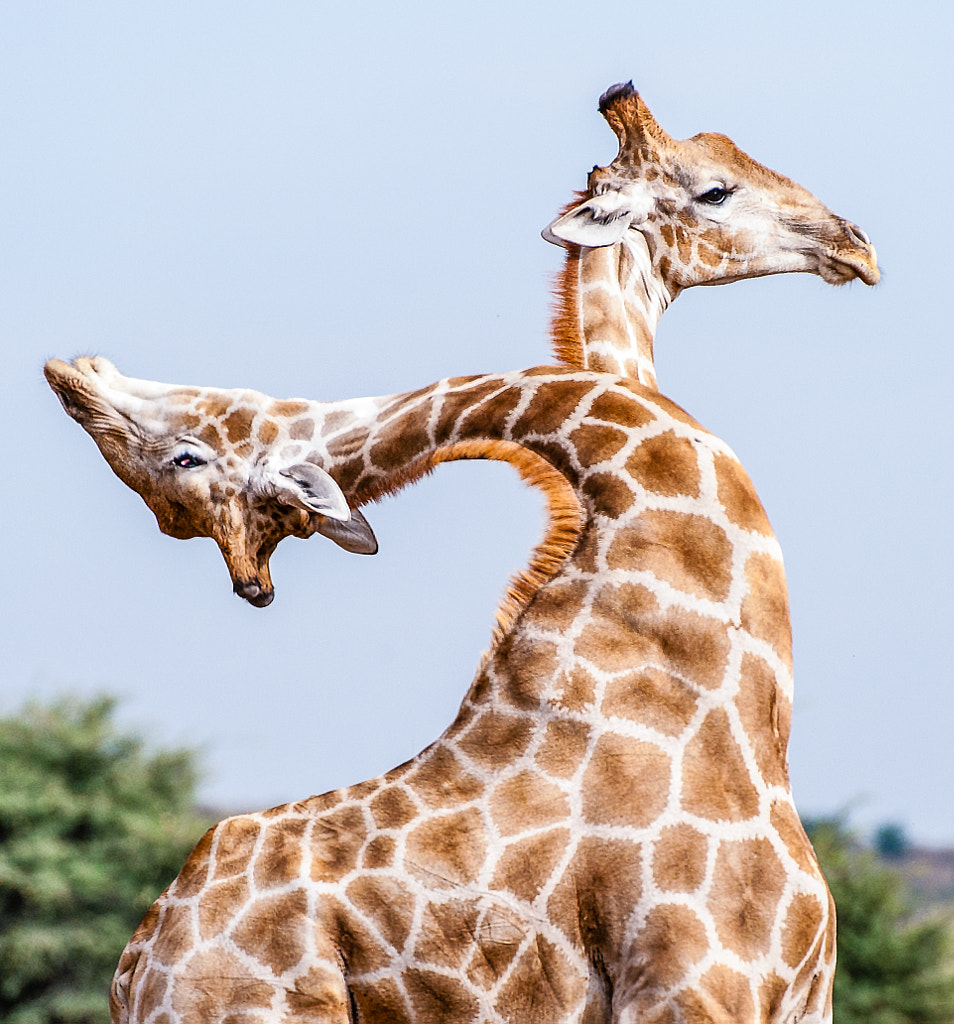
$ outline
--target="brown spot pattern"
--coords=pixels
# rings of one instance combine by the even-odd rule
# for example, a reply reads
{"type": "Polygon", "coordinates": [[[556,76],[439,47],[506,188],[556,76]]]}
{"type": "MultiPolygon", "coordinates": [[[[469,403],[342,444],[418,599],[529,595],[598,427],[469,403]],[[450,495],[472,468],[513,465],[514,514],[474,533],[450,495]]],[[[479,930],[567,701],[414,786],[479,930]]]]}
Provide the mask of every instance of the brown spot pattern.
{"type": "Polygon", "coordinates": [[[292,423],[289,429],[289,437],[293,440],[311,440],[314,434],[315,424],[313,420],[303,418],[292,423]]]}
{"type": "Polygon", "coordinates": [[[190,854],[172,886],[172,890],[176,896],[184,899],[189,898],[199,893],[208,880],[211,865],[209,857],[215,835],[222,829],[221,825],[207,831],[190,854]]]}
{"type": "Polygon", "coordinates": [[[447,747],[440,745],[432,749],[416,768],[409,773],[405,781],[426,805],[436,808],[445,808],[474,799],[483,792],[483,783],[475,776],[464,769],[453,753],[447,747]]]}
{"type": "Polygon", "coordinates": [[[193,947],[192,912],[188,905],[172,905],[165,907],[152,949],[153,958],[159,962],[168,965],[173,964],[184,952],[188,952],[193,947]]]}
{"type": "Polygon", "coordinates": [[[378,835],[368,843],[361,857],[361,867],[368,869],[390,867],[394,862],[396,842],[392,836],[384,835],[378,835]]]}
{"type": "Polygon", "coordinates": [[[443,877],[450,884],[466,884],[474,882],[486,855],[487,842],[479,812],[473,808],[424,821],[411,832],[407,840],[407,857],[411,867],[426,872],[435,884],[439,884],[438,879],[443,877]]]}
{"type": "Polygon", "coordinates": [[[459,1020],[464,1021],[475,1020],[477,1011],[476,999],[456,980],[435,972],[410,969],[403,974],[404,982],[417,1020],[428,1021],[459,1020]]]}
{"type": "Polygon", "coordinates": [[[628,964],[624,972],[623,983],[626,988],[630,986],[652,990],[670,990],[680,983],[689,969],[703,957],[708,948],[704,925],[692,910],[682,905],[663,903],[651,909],[627,957],[628,964]]]}
{"type": "Polygon", "coordinates": [[[610,569],[642,570],[649,571],[675,588],[702,598],[718,602],[727,598],[731,582],[732,546],[722,528],[701,516],[662,510],[644,512],[634,526],[619,530],[607,554],[607,563],[610,569]]]}
{"type": "Polygon", "coordinates": [[[488,769],[495,765],[515,760],[524,752],[530,740],[531,726],[527,719],[495,711],[490,711],[480,716],[458,744],[463,753],[482,768],[488,769]]]}
{"type": "Polygon", "coordinates": [[[374,797],[370,805],[373,818],[377,827],[382,829],[389,828],[401,828],[415,817],[416,811],[415,805],[407,794],[395,787],[387,787],[374,797]]]}
{"type": "Polygon", "coordinates": [[[212,420],[218,420],[222,418],[231,406],[231,399],[223,395],[218,395],[213,392],[202,397],[195,403],[195,409],[202,416],[212,420]]]}
{"type": "Polygon", "coordinates": [[[618,840],[586,837],[579,841],[575,854],[548,901],[547,913],[550,919],[571,941],[606,950],[619,950],[628,919],[641,894],[641,875],[642,853],[639,844],[618,840]]]}
{"type": "Polygon", "coordinates": [[[787,590],[783,568],[775,558],[766,554],[752,554],[746,563],[746,576],[748,592],[742,604],[741,619],[743,627],[755,637],[772,645],[778,655],[790,669],[792,664],[792,647],[787,590]]]}
{"type": "Polygon", "coordinates": [[[305,401],[295,400],[281,400],[272,402],[269,408],[270,415],[281,417],[295,417],[305,415],[309,410],[309,403],[305,401]]]}
{"type": "Polygon", "coordinates": [[[418,960],[438,966],[453,968],[461,967],[466,956],[471,952],[479,911],[474,903],[463,900],[450,900],[445,903],[429,902],[422,912],[420,926],[414,952],[418,960]]]}
{"type": "Polygon", "coordinates": [[[220,879],[244,872],[249,865],[252,851],[260,830],[258,823],[248,818],[240,817],[225,820],[215,829],[217,841],[214,866],[213,879],[220,879]]]}
{"type": "Polygon", "coordinates": [[[403,950],[412,927],[415,902],[407,887],[398,879],[384,875],[359,877],[348,886],[347,894],[353,905],[373,922],[387,942],[398,951],[403,950]]]}
{"type": "MultiPolygon", "coordinates": [[[[492,436],[501,434],[501,429],[507,418],[519,402],[520,396],[518,392],[511,391],[493,401],[474,406],[468,400],[468,408],[461,417],[459,409],[450,408],[446,410],[447,415],[440,418],[438,429],[439,436],[446,436],[456,425],[459,429],[457,435],[463,438],[492,436]]],[[[495,388],[499,392],[499,386],[489,386],[485,389],[488,394],[495,388]]]]}
{"type": "Polygon", "coordinates": [[[791,702],[781,690],[771,669],[762,659],[747,653],[743,658],[740,674],[740,686],[735,701],[743,728],[747,736],[761,774],[767,785],[787,786],[788,778],[786,753],[792,713],[791,702]]]}
{"type": "Polygon", "coordinates": [[[250,436],[252,423],[255,416],[255,410],[247,408],[240,408],[233,411],[223,422],[227,439],[232,444],[247,440],[250,436]]]}
{"type": "Polygon", "coordinates": [[[549,434],[555,432],[578,407],[582,399],[594,388],[590,382],[564,381],[566,382],[543,382],[537,389],[528,406],[513,427],[513,437],[518,438],[528,433],[537,434],[549,434]]]}
{"type": "Polygon", "coordinates": [[[232,920],[241,910],[249,897],[250,891],[248,881],[244,875],[232,879],[214,884],[206,889],[201,896],[198,905],[198,925],[200,937],[205,940],[225,931],[232,920]]]}
{"type": "Polygon", "coordinates": [[[584,481],[582,489],[596,511],[613,519],[617,518],[632,506],[634,499],[633,494],[629,487],[614,474],[596,472],[587,477],[584,481]]]}
{"type": "Polygon", "coordinates": [[[785,961],[792,968],[798,967],[817,940],[824,916],[822,908],[815,897],[809,894],[800,893],[795,895],[788,909],[782,931],[782,950],[785,961]]]}
{"type": "Polygon", "coordinates": [[[653,876],[658,886],[665,891],[689,893],[696,889],[704,880],[708,851],[708,838],[688,824],[678,824],[663,829],[653,848],[653,876]]]}
{"type": "Polygon", "coordinates": [[[595,698],[595,681],[589,672],[577,665],[572,668],[567,672],[561,673],[555,681],[555,704],[561,709],[571,711],[582,711],[592,704],[595,698]]]}
{"type": "Polygon", "coordinates": [[[700,476],[696,452],[693,444],[688,439],[676,436],[671,430],[658,435],[645,440],[634,451],[627,461],[626,469],[643,487],[652,492],[670,496],[678,495],[699,496],[700,476]]]}
{"type": "Polygon", "coordinates": [[[417,408],[402,416],[388,432],[385,438],[372,446],[369,455],[374,465],[386,472],[393,472],[406,465],[420,453],[427,450],[430,444],[427,432],[428,410],[424,408],[417,408]]]}
{"type": "Polygon", "coordinates": [[[817,876],[818,870],[813,850],[802,825],[794,809],[788,802],[774,804],[770,814],[771,823],[784,843],[789,854],[802,870],[817,876]]]}
{"type": "Polygon", "coordinates": [[[177,979],[172,996],[173,1009],[180,1017],[182,1024],[205,1024],[213,1020],[230,1021],[230,1014],[236,1006],[242,1006],[244,1019],[255,1024],[264,1024],[265,1016],[272,1003],[272,986],[266,982],[250,978],[243,962],[238,957],[216,948],[195,956],[189,964],[186,976],[177,979]],[[254,1015],[254,1009],[262,1009],[262,1016],[254,1015]]]}
{"type": "Polygon", "coordinates": [[[717,965],[707,970],[700,980],[700,988],[686,991],[678,996],[678,1002],[686,1021],[720,1024],[755,1024],[755,1005],[750,984],[745,976],[722,965],[717,965]]]}
{"type": "Polygon", "coordinates": [[[695,713],[697,705],[696,692],[681,679],[658,669],[648,668],[615,677],[607,683],[602,708],[603,713],[608,716],[617,716],[641,723],[666,735],[673,736],[679,735],[688,725],[695,713]]]}
{"type": "Polygon", "coordinates": [[[573,971],[563,954],[542,936],[538,936],[535,943],[526,949],[504,986],[497,1001],[497,1007],[506,1020],[516,1023],[532,1021],[536,1024],[555,1024],[566,1019],[567,1010],[575,1006],[585,993],[586,981],[573,971]]]}
{"type": "Polygon", "coordinates": [[[305,951],[303,933],[306,926],[307,896],[304,890],[299,890],[271,897],[262,895],[254,901],[232,933],[232,938],[238,947],[268,967],[276,974],[282,974],[300,961],[305,951]]]}
{"type": "Polygon", "coordinates": [[[739,463],[725,455],[717,454],[714,458],[718,497],[729,519],[743,529],[769,537],[772,532],[768,519],[747,475],[739,463]]]}
{"type": "Polygon", "coordinates": [[[568,816],[569,810],[566,796],[558,786],[537,773],[525,771],[499,784],[492,791],[489,803],[494,822],[501,835],[505,836],[551,824],[568,816]]]}
{"type": "Polygon", "coordinates": [[[301,869],[303,850],[302,840],[307,824],[305,818],[287,821],[282,821],[266,827],[261,851],[254,866],[253,875],[256,885],[261,889],[283,885],[297,877],[301,869]]]}
{"type": "Polygon", "coordinates": [[[535,836],[513,842],[507,846],[498,863],[492,886],[496,888],[508,890],[519,898],[529,902],[535,899],[543,885],[547,881],[563,855],[571,835],[567,829],[557,828],[535,836]]]}
{"type": "Polygon", "coordinates": [[[408,1013],[405,1001],[395,981],[389,978],[370,984],[352,984],[351,989],[361,1015],[360,1019],[370,1021],[385,1021],[389,1024],[412,1024],[412,1019],[408,1013]]]}
{"type": "Polygon", "coordinates": [[[595,420],[600,420],[610,423],[614,423],[627,427],[635,427],[644,426],[655,418],[652,412],[642,405],[633,401],[631,396],[621,395],[614,392],[605,392],[597,397],[593,402],[590,408],[589,417],[595,420]]]}
{"type": "Polygon", "coordinates": [[[545,628],[553,631],[564,632],[569,629],[580,610],[589,588],[585,581],[574,580],[548,584],[537,591],[526,614],[526,622],[534,624],[538,623],[545,628]]]}
{"type": "Polygon", "coordinates": [[[358,855],[366,835],[364,820],[360,810],[355,807],[344,807],[321,817],[316,823],[312,837],[313,857],[311,873],[312,880],[330,882],[336,881],[352,870],[356,864],[358,855]]]}
{"type": "Polygon", "coordinates": [[[260,425],[258,429],[258,438],[261,443],[268,445],[272,444],[279,434],[279,429],[277,424],[272,420],[264,420],[260,425]]]}
{"type": "Polygon", "coordinates": [[[555,719],[548,724],[544,738],[535,756],[535,760],[542,770],[551,776],[559,778],[569,778],[576,773],[585,755],[590,737],[590,728],[588,724],[569,719],[555,719]]]}
{"type": "Polygon", "coordinates": [[[695,735],[687,745],[683,764],[682,787],[682,805],[688,812],[713,821],[741,821],[752,817],[758,813],[759,805],[758,791],[751,780],[739,747],[731,731],[728,716],[722,708],[715,708],[706,716],[695,735]]]}
{"type": "Polygon", "coordinates": [[[717,854],[712,885],[707,903],[714,920],[719,938],[723,945],[744,959],[751,960],[768,952],[772,926],[785,883],[785,871],[770,843],[764,838],[721,843],[717,854]]]}
{"type": "Polygon", "coordinates": [[[668,800],[671,781],[671,763],[668,755],[653,744],[607,732],[597,742],[583,779],[583,816],[586,821],[597,824],[629,825],[643,828],[652,823],[665,807],[668,800]]]}

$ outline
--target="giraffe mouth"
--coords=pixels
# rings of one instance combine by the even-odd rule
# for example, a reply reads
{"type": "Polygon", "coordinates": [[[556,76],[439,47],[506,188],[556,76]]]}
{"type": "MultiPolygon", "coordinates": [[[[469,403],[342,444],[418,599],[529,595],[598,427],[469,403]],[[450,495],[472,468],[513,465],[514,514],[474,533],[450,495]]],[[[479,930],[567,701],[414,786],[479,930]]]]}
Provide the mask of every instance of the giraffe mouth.
{"type": "Polygon", "coordinates": [[[79,359],[70,364],[58,359],[51,359],[44,365],[44,374],[50,386],[60,401],[66,413],[75,420],[79,421],[84,412],[90,411],[94,398],[90,384],[81,366],[76,365],[79,359]]]}
{"type": "Polygon", "coordinates": [[[870,286],[877,284],[880,278],[880,270],[877,263],[876,251],[868,236],[861,228],[849,221],[837,218],[841,230],[839,238],[831,246],[820,268],[820,274],[828,283],[841,284],[858,279],[870,286]]]}
{"type": "Polygon", "coordinates": [[[880,280],[880,271],[877,264],[874,249],[870,248],[870,252],[860,253],[833,253],[821,264],[820,274],[827,283],[838,285],[859,279],[866,285],[873,286],[880,280]]]}
{"type": "Polygon", "coordinates": [[[236,580],[233,584],[233,592],[240,597],[255,607],[263,608],[271,604],[274,598],[274,588],[264,589],[257,581],[251,580],[246,581],[236,580]]]}

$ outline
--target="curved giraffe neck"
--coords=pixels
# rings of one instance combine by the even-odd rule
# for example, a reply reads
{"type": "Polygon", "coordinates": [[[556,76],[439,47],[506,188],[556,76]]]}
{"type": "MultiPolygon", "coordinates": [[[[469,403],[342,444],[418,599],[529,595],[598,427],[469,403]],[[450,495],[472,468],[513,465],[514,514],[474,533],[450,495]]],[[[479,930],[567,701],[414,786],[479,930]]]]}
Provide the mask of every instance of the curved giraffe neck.
{"type": "Polygon", "coordinates": [[[594,371],[613,373],[636,380],[647,388],[657,390],[653,350],[655,333],[660,318],[674,297],[653,268],[648,244],[642,232],[630,231],[615,245],[595,248],[567,244],[567,256],[557,282],[557,306],[551,330],[555,354],[561,362],[594,371]]]}
{"type": "MultiPolygon", "coordinates": [[[[672,568],[679,579],[677,589],[688,586],[709,597],[719,593],[719,619],[757,632],[772,650],[764,653],[790,689],[790,636],[784,580],[777,543],[749,481],[730,450],[669,401],[639,385],[561,368],[540,368],[503,375],[449,379],[410,394],[334,405],[331,417],[317,432],[323,436],[325,467],[336,479],[354,507],[401,490],[446,460],[483,458],[505,461],[545,494],[550,515],[545,538],[532,555],[528,568],[516,578],[498,615],[497,643],[512,635],[515,622],[544,588],[576,575],[595,573],[593,544],[607,564],[644,564],[649,587],[670,586],[665,573],[672,568]],[[742,608],[751,587],[774,594],[763,608],[742,608]],[[750,584],[740,571],[755,554],[761,566],[757,582],[750,584]]],[[[618,618],[619,643],[675,627],[669,613],[650,626],[629,607],[602,611],[606,619],[618,618]]],[[[672,611],[674,597],[667,591],[663,603],[672,611]]]]}
{"type": "Polygon", "coordinates": [[[787,606],[777,545],[749,481],[729,450],[669,401],[631,381],[580,370],[542,367],[520,373],[445,380],[417,392],[356,402],[291,404],[287,437],[308,437],[308,459],[333,476],[353,507],[400,489],[444,460],[500,458],[543,487],[563,527],[548,530],[552,547],[477,673],[456,719],[437,741],[401,766],[364,783],[257,814],[228,819],[209,832],[132,938],[117,969],[112,995],[116,1024],[148,1024],[162,1013],[174,1024],[236,1016],[245,1008],[267,1007],[278,1020],[318,1007],[326,1021],[499,1020],[647,1020],[682,1019],[826,1022],[833,965],[832,919],[827,892],[791,801],[785,758],[792,693],[787,606]]]}

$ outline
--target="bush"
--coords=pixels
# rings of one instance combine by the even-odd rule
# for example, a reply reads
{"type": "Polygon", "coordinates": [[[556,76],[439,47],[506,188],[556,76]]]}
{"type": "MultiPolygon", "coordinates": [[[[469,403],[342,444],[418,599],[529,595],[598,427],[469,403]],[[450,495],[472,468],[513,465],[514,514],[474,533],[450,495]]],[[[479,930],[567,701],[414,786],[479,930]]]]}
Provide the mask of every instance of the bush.
{"type": "Polygon", "coordinates": [[[914,922],[912,905],[900,874],[880,863],[874,854],[860,845],[840,818],[810,823],[808,830],[837,907],[837,967],[834,986],[834,1018],[837,1024],[951,1024],[954,1020],[954,976],[950,971],[952,948],[951,933],[940,919],[914,922]]]}
{"type": "Polygon", "coordinates": [[[147,753],[139,737],[119,734],[113,722],[114,701],[104,697],[86,703],[67,699],[46,707],[30,703],[16,716],[0,719],[0,1018],[9,1024],[89,1024],[108,1020],[108,986],[120,954],[147,907],[173,878],[205,826],[193,811],[197,775],[193,753],[179,749],[147,753]]]}

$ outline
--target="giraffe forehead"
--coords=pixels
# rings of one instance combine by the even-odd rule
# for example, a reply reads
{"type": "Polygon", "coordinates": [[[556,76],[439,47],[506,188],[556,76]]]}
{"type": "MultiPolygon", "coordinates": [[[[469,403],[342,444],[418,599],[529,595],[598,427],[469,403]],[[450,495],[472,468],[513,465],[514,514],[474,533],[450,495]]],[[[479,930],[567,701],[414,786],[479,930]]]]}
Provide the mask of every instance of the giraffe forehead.
{"type": "Polygon", "coordinates": [[[761,187],[772,187],[783,191],[790,189],[803,190],[790,179],[754,160],[725,135],[714,133],[702,133],[680,143],[682,148],[677,155],[682,157],[682,164],[693,163],[696,167],[714,173],[728,173],[737,179],[748,181],[761,187]]]}

